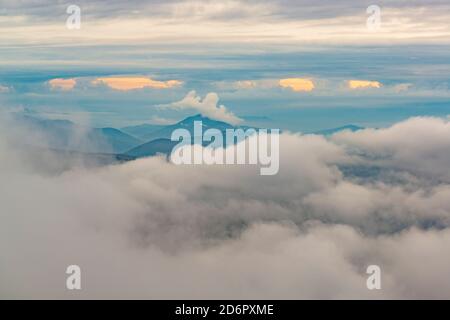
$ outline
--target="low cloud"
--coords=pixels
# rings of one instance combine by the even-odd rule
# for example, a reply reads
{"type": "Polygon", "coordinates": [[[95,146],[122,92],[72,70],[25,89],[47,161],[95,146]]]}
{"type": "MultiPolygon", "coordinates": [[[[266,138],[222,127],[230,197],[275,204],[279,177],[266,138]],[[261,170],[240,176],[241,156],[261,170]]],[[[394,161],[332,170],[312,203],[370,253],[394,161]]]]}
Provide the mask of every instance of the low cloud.
{"type": "Polygon", "coordinates": [[[75,163],[62,172],[48,170],[52,157],[39,162],[42,152],[33,157],[29,144],[18,143],[29,135],[16,125],[2,121],[0,128],[0,176],[6,183],[0,185],[0,271],[0,298],[75,298],[74,293],[65,289],[65,267],[77,263],[82,269],[82,291],[76,293],[76,298],[161,298],[308,299],[450,298],[450,284],[444,280],[450,268],[450,230],[449,121],[436,118],[414,118],[383,129],[370,129],[336,134],[329,139],[313,135],[282,134],[280,138],[280,172],[276,176],[262,177],[253,166],[174,166],[161,156],[98,168],[87,168],[75,163]],[[380,265],[382,273],[382,290],[366,290],[366,267],[372,264],[380,265]]]}
{"type": "Polygon", "coordinates": [[[160,89],[167,89],[176,87],[180,86],[184,83],[179,80],[172,80],[162,81],[154,80],[150,78],[146,77],[105,77],[103,78],[98,78],[92,81],[92,84],[96,85],[100,84],[104,84],[111,88],[115,90],[125,91],[141,89],[145,88],[160,89]]]}
{"type": "Polygon", "coordinates": [[[190,91],[182,100],[169,104],[159,106],[162,108],[167,108],[179,110],[187,109],[191,109],[195,110],[199,112],[203,115],[208,117],[212,119],[223,121],[228,123],[235,124],[240,123],[242,120],[236,116],[223,105],[219,105],[219,98],[217,94],[213,92],[209,93],[202,99],[201,96],[197,95],[196,91],[190,91]]]}
{"type": "Polygon", "coordinates": [[[450,171],[446,170],[450,157],[450,123],[448,119],[429,117],[416,117],[384,129],[367,129],[356,133],[352,133],[348,131],[335,134],[332,138],[335,142],[342,144],[353,150],[358,152],[366,161],[375,162],[379,165],[401,169],[407,171],[414,172],[415,175],[422,174],[437,180],[442,179],[447,182],[450,182],[450,171]]]}

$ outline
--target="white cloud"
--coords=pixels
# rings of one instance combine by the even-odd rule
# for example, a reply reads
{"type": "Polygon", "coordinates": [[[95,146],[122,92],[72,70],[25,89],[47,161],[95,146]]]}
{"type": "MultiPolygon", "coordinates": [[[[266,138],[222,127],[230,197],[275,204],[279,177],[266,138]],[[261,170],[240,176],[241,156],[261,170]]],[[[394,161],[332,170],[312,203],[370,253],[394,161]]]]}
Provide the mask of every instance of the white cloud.
{"type": "Polygon", "coordinates": [[[241,119],[236,116],[223,105],[219,105],[219,98],[217,94],[213,92],[207,94],[203,99],[195,93],[197,91],[190,91],[182,100],[166,105],[159,106],[162,108],[168,108],[181,110],[186,109],[193,109],[199,112],[203,115],[208,117],[212,119],[223,121],[232,124],[236,124],[242,121],[241,119]]]}
{"type": "Polygon", "coordinates": [[[0,84],[0,93],[6,93],[10,91],[10,88],[6,86],[0,84]]]}
{"type": "Polygon", "coordinates": [[[388,166],[412,171],[416,174],[423,174],[447,181],[450,181],[450,171],[448,170],[448,164],[450,157],[450,121],[446,119],[427,117],[417,117],[396,124],[391,127],[383,129],[367,129],[353,133],[348,131],[339,133],[333,136],[332,140],[343,144],[355,150],[358,150],[362,155],[380,165],[388,166]]]}
{"type": "Polygon", "coordinates": [[[283,134],[280,138],[280,173],[269,178],[259,176],[257,168],[245,166],[174,166],[162,158],[155,157],[101,168],[84,168],[75,160],[62,172],[52,169],[52,165],[62,166],[59,159],[19,144],[21,128],[3,123],[0,127],[0,177],[8,184],[0,184],[0,265],[2,284],[0,298],[70,298],[74,296],[61,285],[61,278],[68,264],[78,264],[82,267],[84,287],[77,297],[92,298],[313,298],[450,298],[450,283],[443,281],[450,267],[450,189],[447,120],[418,117],[381,130],[367,130],[336,135],[330,140],[317,136],[283,134]],[[379,264],[382,271],[382,291],[368,291],[365,285],[368,264],[379,264]],[[358,166],[382,169],[374,174],[369,170],[359,173],[358,166]],[[341,166],[350,166],[348,173],[341,166]]]}

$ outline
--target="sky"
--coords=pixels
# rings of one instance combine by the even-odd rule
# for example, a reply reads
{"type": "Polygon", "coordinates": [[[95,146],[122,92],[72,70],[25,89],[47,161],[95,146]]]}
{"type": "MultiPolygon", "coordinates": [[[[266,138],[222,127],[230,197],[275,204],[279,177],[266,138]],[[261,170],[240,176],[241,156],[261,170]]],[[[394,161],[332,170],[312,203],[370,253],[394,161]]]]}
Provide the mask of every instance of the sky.
{"type": "MultiPolygon", "coordinates": [[[[210,93],[217,96],[217,108],[221,105],[242,123],[305,132],[351,124],[381,128],[414,115],[429,115],[444,116],[450,113],[448,104],[449,92],[450,6],[447,1],[380,1],[380,26],[375,30],[366,26],[371,14],[365,10],[374,3],[366,1],[226,1],[220,2],[207,1],[77,1],[81,11],[81,29],[67,29],[66,24],[68,3],[64,1],[2,1],[0,12],[0,102],[3,107],[44,117],[86,122],[97,127],[120,127],[145,123],[171,124],[201,110],[194,106],[182,108],[161,108],[183,100],[193,90],[200,101],[210,93]]],[[[231,121],[226,117],[218,120],[231,121]]]]}
{"type": "Polygon", "coordinates": [[[63,299],[125,298],[172,299],[449,299],[450,240],[450,5],[449,0],[371,1],[329,0],[187,1],[0,0],[0,181],[0,218],[0,298],[63,299]],[[261,176],[256,165],[175,165],[161,155],[108,165],[95,163],[92,154],[52,149],[50,138],[15,114],[47,119],[67,119],[79,124],[67,141],[90,141],[87,127],[120,127],[144,124],[170,124],[197,113],[234,124],[280,129],[279,172],[272,176],[261,176]],[[82,291],[70,291],[65,287],[67,265],[78,264],[82,271],[82,291]],[[366,269],[369,265],[378,265],[382,273],[382,290],[368,290],[366,269]],[[81,10],[81,29],[67,29],[68,7],[76,4],[81,10]],[[302,134],[351,124],[362,126],[363,130],[337,132],[329,136],[302,134]],[[380,20],[373,19],[378,7],[380,20]]]}

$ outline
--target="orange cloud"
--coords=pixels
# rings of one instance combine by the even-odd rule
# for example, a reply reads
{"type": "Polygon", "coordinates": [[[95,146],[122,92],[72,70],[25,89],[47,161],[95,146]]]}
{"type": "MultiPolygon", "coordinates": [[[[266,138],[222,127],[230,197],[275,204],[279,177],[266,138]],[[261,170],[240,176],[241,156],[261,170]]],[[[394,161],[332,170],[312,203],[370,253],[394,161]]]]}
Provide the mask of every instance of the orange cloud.
{"type": "Polygon", "coordinates": [[[379,88],[383,85],[381,83],[377,81],[361,80],[349,80],[348,83],[348,85],[350,89],[367,88],[379,88]]]}
{"type": "Polygon", "coordinates": [[[95,85],[100,84],[105,84],[111,88],[117,90],[127,91],[129,90],[142,89],[146,87],[156,89],[166,89],[178,86],[184,82],[178,80],[158,81],[150,78],[144,77],[107,77],[105,78],[98,78],[91,82],[95,85]]]}
{"type": "Polygon", "coordinates": [[[68,79],[56,78],[57,79],[53,79],[48,82],[52,89],[71,90],[74,88],[77,82],[76,79],[70,78],[72,79],[68,79]]]}
{"type": "Polygon", "coordinates": [[[315,86],[313,81],[309,79],[301,78],[287,78],[285,79],[280,79],[279,84],[282,87],[289,88],[293,90],[294,91],[310,91],[314,90],[315,86]]]}

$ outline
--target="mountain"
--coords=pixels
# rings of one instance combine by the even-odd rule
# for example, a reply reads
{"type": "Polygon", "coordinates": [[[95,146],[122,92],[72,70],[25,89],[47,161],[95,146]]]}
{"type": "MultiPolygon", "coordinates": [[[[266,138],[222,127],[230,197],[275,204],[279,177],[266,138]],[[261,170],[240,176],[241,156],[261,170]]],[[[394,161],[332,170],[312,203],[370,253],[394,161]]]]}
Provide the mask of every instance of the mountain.
{"type": "Polygon", "coordinates": [[[313,132],[312,134],[328,136],[342,131],[349,130],[353,132],[364,129],[364,127],[362,127],[354,125],[345,125],[345,126],[334,128],[317,131],[313,132]]]}
{"type": "Polygon", "coordinates": [[[185,119],[175,124],[167,126],[153,132],[146,136],[146,139],[150,140],[161,139],[170,139],[173,131],[177,129],[186,129],[190,132],[192,137],[194,136],[194,121],[202,121],[203,132],[210,128],[215,128],[223,132],[227,129],[231,129],[235,127],[227,123],[210,119],[201,115],[202,114],[198,114],[193,116],[185,118],[185,119]]]}
{"type": "MultiPolygon", "coordinates": [[[[187,129],[190,133],[193,140],[194,136],[194,121],[202,121],[202,128],[203,132],[211,128],[217,129],[224,133],[226,129],[234,129],[235,127],[225,122],[213,120],[200,114],[185,118],[185,119],[175,124],[163,127],[147,135],[150,141],[132,149],[123,154],[132,157],[146,157],[155,155],[159,153],[168,155],[176,144],[178,144],[178,141],[171,141],[171,136],[174,130],[179,129],[187,129]]],[[[247,129],[247,127],[241,127],[243,130],[247,129]]]]}
{"type": "Polygon", "coordinates": [[[86,154],[105,154],[115,156],[124,156],[125,160],[140,157],[152,156],[160,153],[169,154],[174,146],[179,142],[170,140],[173,131],[177,129],[185,129],[189,131],[194,138],[194,121],[201,121],[203,132],[210,128],[214,128],[223,132],[227,129],[231,129],[236,128],[227,123],[210,119],[199,114],[187,118],[175,124],[166,126],[144,124],[144,125],[123,128],[124,131],[113,128],[93,128],[77,125],[67,120],[55,120],[41,119],[29,116],[21,116],[17,119],[29,129],[31,136],[40,138],[25,140],[27,144],[37,147],[48,148],[62,152],[78,152],[86,154]]]}
{"type": "MultiPolygon", "coordinates": [[[[67,120],[52,120],[36,118],[24,115],[18,116],[16,120],[25,125],[29,132],[23,139],[25,144],[36,147],[45,148],[68,155],[77,155],[82,154],[84,158],[94,159],[96,163],[106,163],[116,161],[128,161],[137,158],[153,156],[157,154],[169,154],[178,141],[170,141],[174,129],[187,129],[194,139],[194,121],[201,121],[203,133],[208,129],[212,128],[217,129],[224,133],[226,129],[235,129],[240,128],[246,131],[249,127],[245,126],[235,127],[225,122],[213,120],[198,114],[187,118],[175,124],[166,126],[145,124],[137,126],[126,127],[121,130],[113,128],[93,128],[77,125],[67,120]]],[[[328,136],[344,130],[357,131],[365,128],[354,125],[347,125],[341,127],[317,131],[311,134],[328,136]]]]}
{"type": "MultiPolygon", "coordinates": [[[[98,141],[105,140],[108,146],[112,147],[112,152],[117,153],[121,153],[141,144],[142,140],[136,138],[115,128],[101,128],[99,129],[93,129],[89,132],[88,137],[98,141]]],[[[97,150],[98,152],[102,150],[97,150]]]]}
{"type": "Polygon", "coordinates": [[[70,121],[66,120],[57,120],[41,119],[25,115],[14,117],[18,124],[23,126],[29,131],[27,136],[23,136],[24,143],[38,147],[43,147],[61,150],[91,153],[122,153],[144,142],[117,129],[111,128],[93,128],[77,125],[70,121]]]}
{"type": "MultiPolygon", "coordinates": [[[[214,128],[220,130],[225,136],[225,131],[228,129],[235,129],[239,128],[245,130],[249,129],[251,127],[243,126],[235,127],[230,124],[220,121],[213,120],[200,114],[197,114],[186,118],[178,123],[161,128],[147,135],[150,141],[132,149],[124,153],[124,155],[137,158],[142,157],[146,157],[155,155],[159,153],[169,155],[176,144],[178,144],[178,141],[171,141],[171,134],[177,129],[185,129],[189,131],[192,138],[192,144],[194,137],[194,121],[202,121],[202,131],[203,133],[208,129],[214,128]]],[[[204,147],[211,142],[203,142],[204,147]]]]}
{"type": "Polygon", "coordinates": [[[148,141],[149,137],[152,133],[165,127],[164,125],[142,124],[143,125],[130,126],[122,128],[120,130],[125,133],[140,139],[140,140],[144,141],[148,141]]]}
{"type": "Polygon", "coordinates": [[[170,154],[173,148],[178,142],[176,141],[172,141],[169,139],[156,139],[127,151],[124,155],[125,156],[137,158],[153,156],[159,154],[163,154],[167,155],[170,154]]]}

